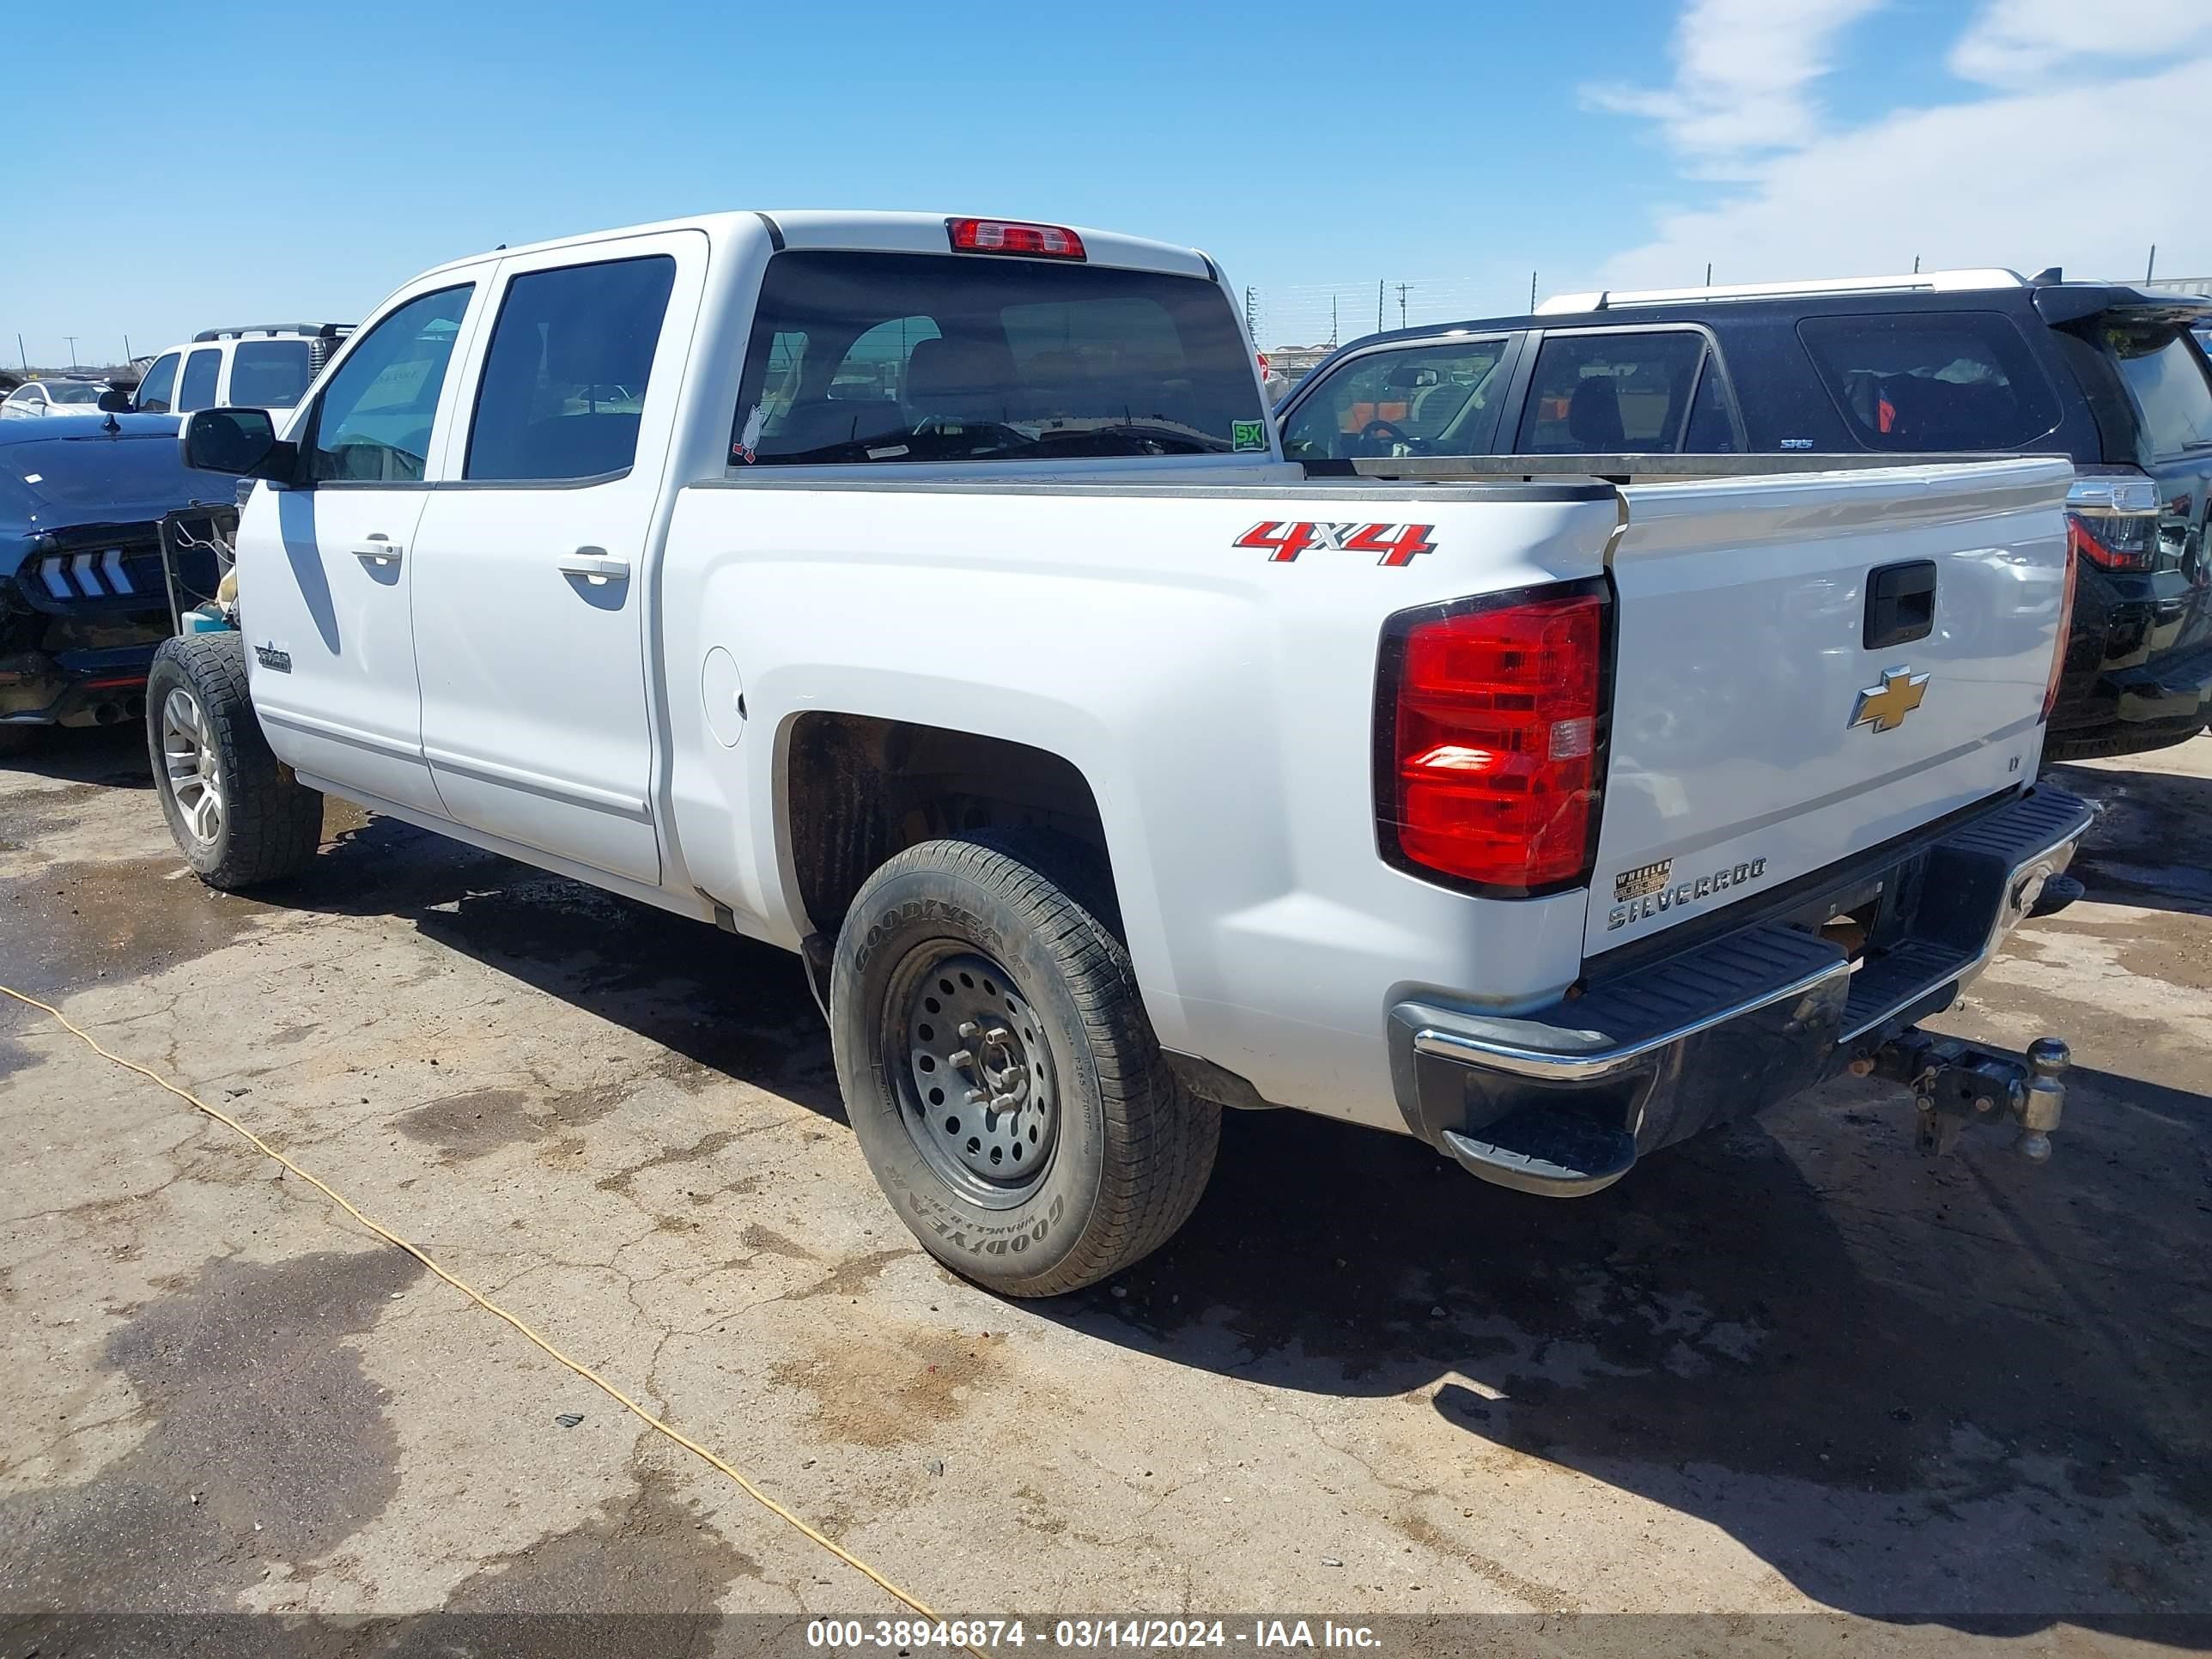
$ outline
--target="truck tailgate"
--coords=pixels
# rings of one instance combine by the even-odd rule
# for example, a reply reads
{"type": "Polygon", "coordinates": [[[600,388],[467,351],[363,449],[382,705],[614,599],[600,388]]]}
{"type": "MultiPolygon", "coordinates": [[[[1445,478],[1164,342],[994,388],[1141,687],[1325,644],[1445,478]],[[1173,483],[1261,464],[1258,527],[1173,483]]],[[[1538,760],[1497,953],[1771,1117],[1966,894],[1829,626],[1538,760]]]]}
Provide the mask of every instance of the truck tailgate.
{"type": "Polygon", "coordinates": [[[1585,944],[1592,956],[1783,884],[2033,779],[2041,747],[2041,707],[2063,622],[2067,557],[2063,504],[2073,469],[2060,459],[1629,486],[1610,565],[1618,599],[1610,752],[1585,944]]]}

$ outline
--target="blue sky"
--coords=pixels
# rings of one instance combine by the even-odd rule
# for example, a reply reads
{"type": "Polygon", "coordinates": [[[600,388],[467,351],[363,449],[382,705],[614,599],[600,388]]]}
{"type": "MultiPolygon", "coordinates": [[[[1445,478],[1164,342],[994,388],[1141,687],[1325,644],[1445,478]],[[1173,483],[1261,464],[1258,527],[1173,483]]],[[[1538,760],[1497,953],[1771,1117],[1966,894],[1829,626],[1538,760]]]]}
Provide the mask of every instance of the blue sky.
{"type": "Polygon", "coordinates": [[[381,0],[318,24],[297,4],[111,3],[10,9],[12,60],[40,69],[46,120],[15,128],[0,160],[0,352],[21,332],[33,362],[112,357],[226,322],[356,318],[417,269],[490,246],[722,207],[843,206],[994,212],[1106,226],[1204,246],[1261,297],[1262,343],[1325,337],[1334,292],[1343,338],[1373,327],[1376,283],[1390,283],[1385,320],[1419,320],[1519,308],[1534,267],[1542,291],[1615,283],[1749,280],[1982,263],[2136,276],[2154,240],[2162,275],[2212,275],[2212,235],[2173,179],[2203,178],[2203,110],[2212,106],[2212,6],[2187,0],[1686,0],[1675,3],[1139,5],[637,4],[381,0]]]}

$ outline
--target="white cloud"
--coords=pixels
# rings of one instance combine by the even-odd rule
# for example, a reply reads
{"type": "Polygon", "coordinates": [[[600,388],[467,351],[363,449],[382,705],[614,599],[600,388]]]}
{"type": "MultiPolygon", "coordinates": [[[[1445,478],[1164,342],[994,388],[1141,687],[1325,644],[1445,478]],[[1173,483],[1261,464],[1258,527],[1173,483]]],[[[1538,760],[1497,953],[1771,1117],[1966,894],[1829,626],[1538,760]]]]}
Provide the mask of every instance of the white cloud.
{"type": "Polygon", "coordinates": [[[1675,78],[1663,89],[1600,85],[1583,89],[1585,103],[1607,112],[1647,117],[1659,122],[1670,144],[1702,173],[1720,177],[1739,172],[1755,157],[1810,143],[1820,126],[1810,89],[1828,68],[1832,42],[1844,29],[1885,0],[1799,0],[1794,4],[1777,4],[1774,0],[1692,0],[1678,25],[1673,47],[1675,78]]]}
{"type": "Polygon", "coordinates": [[[2087,58],[2102,73],[2185,52],[2212,37],[2212,8],[2201,0],[1992,0],[1954,46],[1947,64],[1962,79],[1998,87],[2028,88],[2087,58]]]}
{"type": "MultiPolygon", "coordinates": [[[[1697,283],[1710,260],[1721,283],[1909,271],[1917,255],[1925,267],[2009,265],[2025,271],[2060,264],[2074,276],[2140,276],[2148,247],[2156,242],[2161,275],[2212,276],[2212,234],[2166,182],[2199,171],[2203,112],[2212,106],[2212,50],[2176,60],[2169,27],[2151,55],[2138,33],[2130,57],[2159,65],[2151,72],[2116,79],[2101,39],[2086,64],[2075,42],[2076,0],[1993,0],[1957,43],[1953,63],[2011,89],[1939,107],[1900,111],[1848,131],[1810,137],[1747,167],[1723,198],[1713,205],[1661,213],[1654,238],[1606,263],[1600,282],[1613,288],[1697,283]]],[[[2180,13],[2212,48],[2203,0],[2167,7],[2160,0],[2100,0],[2102,27],[2129,34],[2114,14],[2180,13]]]]}

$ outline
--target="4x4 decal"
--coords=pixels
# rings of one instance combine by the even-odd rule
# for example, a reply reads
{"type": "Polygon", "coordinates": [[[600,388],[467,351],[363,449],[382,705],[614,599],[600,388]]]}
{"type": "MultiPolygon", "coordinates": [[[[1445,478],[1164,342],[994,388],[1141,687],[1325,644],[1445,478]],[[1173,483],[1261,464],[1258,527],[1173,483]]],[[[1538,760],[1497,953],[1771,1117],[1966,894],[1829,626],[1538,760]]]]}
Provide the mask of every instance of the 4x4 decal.
{"type": "Polygon", "coordinates": [[[1268,550],[1271,562],[1291,562],[1304,550],[1346,550],[1378,554],[1378,566],[1403,568],[1416,556],[1436,550],[1428,538],[1433,525],[1309,521],[1285,522],[1269,520],[1257,524],[1233,541],[1232,546],[1268,550]]]}

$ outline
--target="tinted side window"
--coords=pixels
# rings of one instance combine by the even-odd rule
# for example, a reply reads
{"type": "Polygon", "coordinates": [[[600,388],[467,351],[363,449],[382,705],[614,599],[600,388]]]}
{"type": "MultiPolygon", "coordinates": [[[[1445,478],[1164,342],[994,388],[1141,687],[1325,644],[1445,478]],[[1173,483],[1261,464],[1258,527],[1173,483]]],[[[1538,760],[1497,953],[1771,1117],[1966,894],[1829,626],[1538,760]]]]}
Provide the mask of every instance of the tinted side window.
{"type": "Polygon", "coordinates": [[[135,407],[140,412],[160,413],[171,412],[173,388],[179,359],[178,354],[168,354],[161,357],[149,368],[136,394],[135,407]]]}
{"type": "Polygon", "coordinates": [[[1898,451],[1976,451],[2017,448],[2050,431],[2060,416],[2056,399],[2025,341],[2009,319],[1994,313],[1905,313],[1804,319],[1796,328],[1824,383],[1860,441],[1871,448],[1898,451]]]}
{"type": "Polygon", "coordinates": [[[219,349],[211,347],[192,351],[185,357],[181,387],[176,401],[176,412],[184,413],[214,405],[221,354],[219,349]]]}
{"type": "Polygon", "coordinates": [[[310,346],[305,340],[241,341],[234,350],[228,400],[232,404],[272,408],[289,408],[297,403],[312,377],[310,346]]]}
{"type": "Polygon", "coordinates": [[[1345,459],[1406,453],[1476,453],[1486,449],[1503,387],[1499,370],[1507,356],[1508,337],[1423,343],[1407,349],[1358,356],[1334,370],[1301,401],[1283,425],[1285,455],[1299,459],[1345,459]]]}
{"type": "Polygon", "coordinates": [[[419,296],[382,319],[356,344],[317,399],[307,459],[307,475],[317,481],[410,482],[422,478],[437,404],[471,289],[464,285],[419,296]]]}
{"type": "Polygon", "coordinates": [[[2114,323],[2101,330],[2105,348],[2114,357],[2138,411],[2151,452],[2163,458],[2212,442],[2212,393],[2203,366],[2181,329],[2170,325],[2129,326],[2114,323]]]}
{"type": "Polygon", "coordinates": [[[660,255],[521,274],[509,283],[487,352],[463,477],[480,480],[569,480],[621,472],[634,464],[644,398],[675,275],[675,259],[660,255]]]}
{"type": "Polygon", "coordinates": [[[1674,451],[1680,444],[1705,346],[1702,334],[1689,331],[1609,333],[1592,331],[1549,336],[1539,351],[1514,449],[1525,453],[1591,453],[1674,451]]]}
{"type": "Polygon", "coordinates": [[[1218,284],[1194,276],[1019,258],[793,251],[771,258],[758,305],[731,444],[733,461],[817,464],[1066,459],[1267,451],[1267,428],[1251,360],[1236,314],[1218,284]]]}

